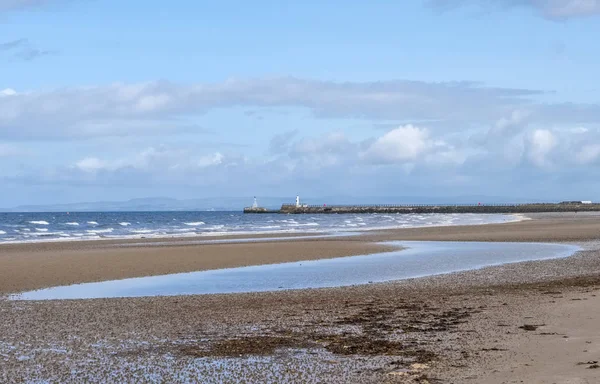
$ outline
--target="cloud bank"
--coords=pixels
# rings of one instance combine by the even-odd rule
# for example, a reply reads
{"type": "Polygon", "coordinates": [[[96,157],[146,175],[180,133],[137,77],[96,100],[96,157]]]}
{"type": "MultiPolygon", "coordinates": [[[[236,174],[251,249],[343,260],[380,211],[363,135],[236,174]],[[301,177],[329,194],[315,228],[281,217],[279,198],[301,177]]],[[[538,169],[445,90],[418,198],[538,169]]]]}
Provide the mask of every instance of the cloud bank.
{"type": "Polygon", "coordinates": [[[219,83],[187,85],[159,82],[58,89],[51,91],[20,92],[10,88],[0,91],[0,138],[9,139],[80,138],[153,134],[194,130],[188,118],[218,109],[234,107],[294,107],[307,109],[317,118],[350,118],[372,120],[433,121],[447,131],[462,131],[508,118],[518,110],[533,122],[555,124],[600,123],[600,106],[595,104],[554,103],[547,104],[536,101],[536,97],[545,93],[540,90],[491,87],[469,82],[432,83],[415,81],[347,82],[343,83],[283,77],[245,80],[234,79],[219,83]]]}
{"type": "MultiPolygon", "coordinates": [[[[594,182],[600,174],[600,108],[597,104],[547,103],[537,100],[547,91],[493,87],[471,82],[440,83],[408,81],[358,82],[335,82],[284,77],[256,79],[234,79],[218,83],[186,84],[159,82],[69,88],[45,91],[0,90],[0,141],[18,144],[19,151],[44,142],[76,144],[85,139],[86,153],[47,165],[41,161],[0,174],[3,183],[57,189],[66,188],[153,191],[157,185],[168,190],[165,194],[176,196],[182,191],[198,191],[203,197],[226,194],[245,195],[329,194],[388,195],[446,193],[504,193],[518,186],[517,196],[544,196],[584,182],[587,193],[600,192],[600,186],[594,182]],[[310,112],[306,119],[294,117],[296,122],[322,120],[359,121],[364,130],[357,136],[342,127],[331,131],[324,127],[322,133],[260,124],[273,139],[249,151],[231,146],[185,143],[183,137],[201,131],[192,118],[211,111],[238,107],[259,108],[265,119],[289,107],[310,112]],[[129,144],[124,152],[106,151],[106,143],[116,136],[129,136],[135,139],[154,134],[142,145],[129,144]]],[[[14,160],[17,153],[14,145],[3,148],[4,158],[14,160]]]]}

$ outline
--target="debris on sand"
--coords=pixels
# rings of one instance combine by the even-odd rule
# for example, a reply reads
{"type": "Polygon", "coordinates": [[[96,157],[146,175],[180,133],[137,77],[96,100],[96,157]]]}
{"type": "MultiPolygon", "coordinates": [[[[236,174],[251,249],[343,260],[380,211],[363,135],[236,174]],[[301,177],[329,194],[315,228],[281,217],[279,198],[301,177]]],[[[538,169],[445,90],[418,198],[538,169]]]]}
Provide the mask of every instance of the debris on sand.
{"type": "Polygon", "coordinates": [[[534,331],[538,329],[540,327],[546,325],[544,324],[535,325],[531,324],[525,324],[525,325],[518,327],[526,331],[534,331]]]}

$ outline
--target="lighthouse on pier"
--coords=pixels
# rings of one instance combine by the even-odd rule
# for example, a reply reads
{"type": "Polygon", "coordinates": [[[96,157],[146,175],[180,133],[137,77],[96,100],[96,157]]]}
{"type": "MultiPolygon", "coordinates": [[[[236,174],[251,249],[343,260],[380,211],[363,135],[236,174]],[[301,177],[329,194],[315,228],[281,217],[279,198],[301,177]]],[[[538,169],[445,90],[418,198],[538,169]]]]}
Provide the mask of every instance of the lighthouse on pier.
{"type": "Polygon", "coordinates": [[[298,209],[301,205],[300,204],[300,198],[298,194],[296,197],[296,200],[295,205],[298,209]]]}

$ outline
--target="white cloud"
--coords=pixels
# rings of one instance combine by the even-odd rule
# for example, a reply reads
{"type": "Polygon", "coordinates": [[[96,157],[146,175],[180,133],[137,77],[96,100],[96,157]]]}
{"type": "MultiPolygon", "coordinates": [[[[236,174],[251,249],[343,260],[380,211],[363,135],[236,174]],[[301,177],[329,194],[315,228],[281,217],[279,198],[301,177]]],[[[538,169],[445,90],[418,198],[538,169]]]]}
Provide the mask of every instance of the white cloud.
{"type": "Polygon", "coordinates": [[[580,151],[576,155],[576,159],[579,163],[584,164],[589,164],[594,162],[600,158],[600,144],[590,144],[582,147],[580,151]]]}
{"type": "Polygon", "coordinates": [[[334,132],[315,138],[305,138],[296,142],[293,146],[290,152],[294,154],[304,155],[309,154],[338,153],[346,152],[348,148],[353,146],[349,141],[345,134],[341,132],[334,132]]]}
{"type": "Polygon", "coordinates": [[[80,170],[86,172],[94,172],[105,169],[110,169],[107,163],[95,157],[87,157],[75,163],[75,167],[80,170]]]}
{"type": "Polygon", "coordinates": [[[279,154],[284,153],[288,151],[293,140],[297,136],[299,132],[298,130],[291,130],[283,133],[274,135],[270,141],[269,146],[269,152],[272,154],[279,154]]]}
{"type": "Polygon", "coordinates": [[[551,131],[544,129],[535,129],[529,138],[529,150],[528,155],[530,159],[536,166],[543,167],[549,165],[548,155],[557,147],[557,140],[555,136],[551,131]]]}
{"type": "Polygon", "coordinates": [[[540,122],[571,123],[575,118],[578,123],[600,122],[600,105],[542,104],[533,99],[542,92],[535,90],[485,87],[475,83],[464,82],[444,83],[432,83],[408,81],[392,81],[364,83],[343,83],[285,78],[234,80],[211,84],[180,85],[164,82],[137,84],[115,84],[107,86],[62,89],[44,92],[10,92],[10,97],[0,97],[0,138],[35,139],[138,135],[194,129],[187,123],[189,116],[196,116],[215,109],[240,106],[277,107],[299,107],[308,109],[318,118],[363,118],[372,120],[435,121],[437,126],[454,131],[499,120],[518,111],[528,111],[528,120],[540,122]]]}
{"type": "Polygon", "coordinates": [[[157,147],[149,147],[131,155],[121,157],[114,159],[102,159],[94,156],[86,157],[75,162],[69,169],[80,171],[85,173],[110,172],[120,172],[124,170],[128,170],[136,172],[143,172],[158,173],[174,171],[178,171],[183,172],[216,166],[229,164],[238,159],[233,159],[230,161],[222,153],[218,152],[206,154],[195,154],[187,150],[172,147],[162,146],[157,147]]]}
{"type": "Polygon", "coordinates": [[[404,162],[414,160],[424,152],[432,148],[436,144],[430,139],[428,130],[410,125],[404,125],[388,132],[371,144],[367,150],[361,155],[366,159],[375,163],[389,163],[404,162]]]}
{"type": "Polygon", "coordinates": [[[206,167],[219,165],[223,163],[224,157],[220,152],[217,152],[211,155],[201,156],[197,162],[198,167],[206,167]]]}
{"type": "Polygon", "coordinates": [[[498,120],[490,130],[489,133],[490,135],[495,137],[500,136],[512,135],[517,131],[522,128],[530,114],[528,111],[522,110],[513,110],[508,117],[503,117],[498,120]]]}
{"type": "Polygon", "coordinates": [[[357,155],[359,144],[351,142],[347,136],[341,132],[334,132],[315,137],[302,138],[290,144],[288,154],[290,158],[295,162],[295,167],[307,170],[316,169],[323,167],[331,167],[346,163],[351,163],[357,155]]]}
{"type": "MultiPolygon", "coordinates": [[[[316,136],[290,137],[285,151],[249,157],[241,154],[211,150],[202,151],[189,145],[182,147],[170,145],[148,147],[122,154],[92,153],[66,166],[51,166],[24,171],[9,181],[30,186],[81,186],[87,188],[147,189],[159,185],[174,191],[194,189],[206,195],[233,194],[286,194],[307,193],[324,196],[337,193],[364,195],[369,193],[382,194],[430,194],[440,189],[449,194],[493,194],[523,197],[526,190],[535,191],[537,197],[543,197],[545,193],[564,190],[563,186],[600,176],[600,139],[600,130],[591,126],[560,129],[530,127],[524,131],[518,130],[495,146],[466,142],[462,136],[429,130],[419,126],[403,125],[366,140],[352,139],[341,131],[316,136]]],[[[586,188],[600,192],[600,188],[588,183],[586,188]]]]}
{"type": "Polygon", "coordinates": [[[0,97],[6,97],[16,95],[16,91],[10,88],[7,88],[0,91],[0,97]]]}

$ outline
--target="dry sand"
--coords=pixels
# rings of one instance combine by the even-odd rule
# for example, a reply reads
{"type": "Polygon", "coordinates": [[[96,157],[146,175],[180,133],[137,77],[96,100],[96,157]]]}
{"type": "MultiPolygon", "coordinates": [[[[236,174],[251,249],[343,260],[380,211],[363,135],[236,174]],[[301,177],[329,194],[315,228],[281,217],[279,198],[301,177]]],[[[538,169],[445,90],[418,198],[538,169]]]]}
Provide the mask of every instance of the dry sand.
{"type": "Polygon", "coordinates": [[[272,243],[189,246],[180,244],[126,248],[106,245],[38,245],[26,247],[0,248],[0,282],[5,292],[67,281],[87,281],[122,276],[164,273],[193,269],[252,264],[323,257],[378,251],[372,241],[398,239],[578,242],[588,249],[570,258],[513,264],[442,276],[346,288],[256,294],[37,302],[0,302],[0,382],[20,382],[37,378],[65,382],[143,382],[147,381],[226,382],[292,382],[537,383],[599,383],[600,325],[600,216],[578,215],[537,215],[534,220],[517,223],[471,227],[451,227],[371,233],[343,240],[328,239],[300,240],[272,243]],[[36,279],[23,279],[39,263],[47,263],[36,270],[36,279]],[[120,265],[114,269],[103,258],[120,265]],[[17,258],[28,259],[19,265],[17,258]],[[11,273],[3,272],[12,265],[11,273]]]}

